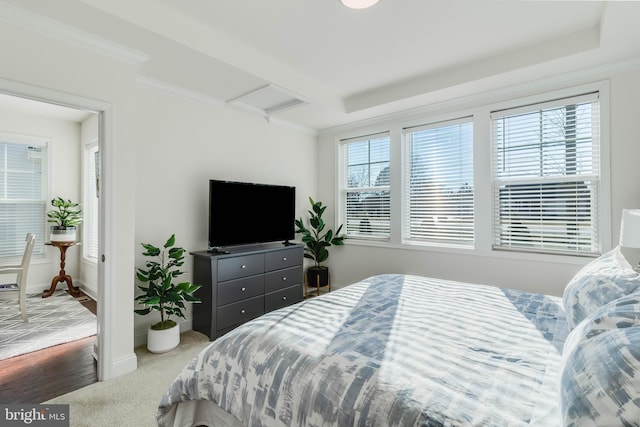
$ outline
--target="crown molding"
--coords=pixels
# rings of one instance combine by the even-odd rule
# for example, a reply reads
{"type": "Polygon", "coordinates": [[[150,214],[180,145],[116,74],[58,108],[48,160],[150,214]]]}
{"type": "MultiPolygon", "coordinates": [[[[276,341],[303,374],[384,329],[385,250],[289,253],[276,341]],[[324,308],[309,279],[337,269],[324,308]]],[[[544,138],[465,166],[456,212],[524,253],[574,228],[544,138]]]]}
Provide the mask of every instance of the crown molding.
{"type": "Polygon", "coordinates": [[[276,124],[300,131],[310,136],[317,137],[318,131],[312,128],[292,122],[288,120],[269,114],[262,109],[257,107],[242,103],[227,102],[225,106],[263,117],[264,117],[267,122],[271,124],[276,124]]]}
{"type": "Polygon", "coordinates": [[[225,106],[225,102],[217,98],[210,96],[175,85],[143,75],[138,75],[136,79],[138,85],[161,93],[168,93],[183,98],[214,106],[221,107],[225,106]]]}
{"type": "Polygon", "coordinates": [[[269,116],[265,119],[270,123],[277,124],[282,126],[299,131],[307,135],[314,137],[318,137],[318,131],[312,128],[294,123],[290,121],[273,116],[269,116]]]}
{"type": "Polygon", "coordinates": [[[118,44],[109,40],[64,24],[60,22],[9,4],[0,0],[0,20],[20,27],[31,32],[38,33],[47,37],[83,48],[96,53],[139,67],[150,58],[149,54],[118,44]]]}
{"type": "Polygon", "coordinates": [[[563,88],[572,87],[608,79],[614,74],[640,69],[640,57],[634,57],[586,68],[567,72],[556,75],[481,91],[476,93],[435,102],[427,102],[423,105],[365,119],[325,128],[318,131],[320,137],[335,135],[372,127],[384,127],[388,123],[400,120],[409,121],[416,118],[458,110],[462,110],[483,104],[492,103],[523,97],[537,93],[549,92],[563,88]]]}
{"type": "Polygon", "coordinates": [[[292,122],[266,114],[262,109],[243,104],[235,104],[224,101],[214,97],[210,96],[159,80],[138,74],[137,79],[138,85],[161,93],[166,93],[186,99],[218,107],[223,107],[232,108],[263,117],[271,124],[276,124],[300,131],[311,136],[317,136],[317,130],[296,124],[292,122]]]}

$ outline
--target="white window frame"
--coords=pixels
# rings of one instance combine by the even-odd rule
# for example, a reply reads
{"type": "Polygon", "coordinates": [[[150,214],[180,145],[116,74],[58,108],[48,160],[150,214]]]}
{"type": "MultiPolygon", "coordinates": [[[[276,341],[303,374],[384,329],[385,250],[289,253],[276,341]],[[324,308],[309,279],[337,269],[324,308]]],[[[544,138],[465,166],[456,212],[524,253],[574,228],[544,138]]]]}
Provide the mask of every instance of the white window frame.
{"type": "MultiPolygon", "coordinates": [[[[29,229],[27,232],[33,232],[36,236],[36,240],[33,252],[33,258],[44,258],[45,254],[45,245],[44,247],[45,238],[48,237],[48,229],[46,219],[46,214],[48,207],[49,170],[48,166],[50,163],[51,149],[50,138],[6,132],[0,132],[0,139],[11,144],[18,144],[31,146],[44,147],[42,171],[41,194],[43,206],[43,220],[38,229],[34,230],[29,229]]],[[[15,254],[2,257],[3,260],[8,261],[20,259],[24,251],[24,239],[26,236],[26,231],[24,235],[15,235],[15,254]]]]}
{"type": "MultiPolygon", "coordinates": [[[[471,124],[471,143],[473,149],[473,117],[468,116],[459,118],[425,124],[417,126],[411,126],[403,129],[404,164],[402,166],[405,173],[403,177],[402,207],[403,211],[402,220],[403,227],[402,240],[405,244],[418,245],[464,247],[473,247],[475,239],[475,225],[473,221],[474,214],[473,207],[476,200],[471,200],[472,211],[471,216],[472,227],[470,239],[460,237],[465,235],[464,228],[460,223],[447,225],[449,221],[456,222],[459,218],[453,218],[452,212],[443,212],[444,218],[436,215],[423,238],[412,236],[410,231],[411,225],[409,195],[412,190],[410,180],[412,164],[410,135],[417,132],[449,128],[471,124]],[[438,236],[439,220],[444,234],[438,236]]],[[[438,162],[439,166],[446,167],[448,173],[460,165],[452,162],[452,156],[449,156],[448,150],[441,151],[443,141],[437,140],[439,151],[430,153],[437,156],[444,155],[448,159],[446,163],[438,162]]],[[[467,184],[471,189],[473,195],[474,183],[473,169],[474,159],[474,154],[472,150],[468,155],[470,159],[471,176],[467,184]]]]}
{"type": "MultiPolygon", "coordinates": [[[[600,252],[598,228],[598,204],[593,202],[598,200],[600,192],[600,106],[598,92],[574,96],[551,101],[493,112],[491,116],[492,136],[493,193],[492,197],[493,205],[494,232],[493,246],[494,250],[508,250],[522,252],[563,253],[579,256],[592,256],[600,252]],[[594,105],[590,119],[597,119],[589,130],[593,132],[587,141],[592,144],[589,157],[585,159],[577,158],[576,169],[573,174],[566,172],[566,133],[543,136],[541,130],[555,131],[559,128],[555,121],[543,118],[569,105],[588,104],[594,105]],[[583,204],[585,193],[589,193],[589,222],[585,224],[576,216],[566,217],[571,212],[559,209],[564,205],[557,205],[556,199],[562,201],[573,195],[577,203],[583,204]],[[519,119],[526,116],[538,118],[533,126],[527,122],[525,127],[515,125],[516,133],[505,141],[520,141],[520,143],[506,142],[503,150],[499,151],[498,132],[510,123],[517,124],[519,119]],[[518,156],[518,150],[538,151],[533,161],[526,156],[526,167],[535,169],[516,169],[511,172],[501,170],[498,163],[500,152],[504,153],[501,164],[511,166],[517,162],[522,164],[523,158],[518,156]],[[575,224],[575,231],[582,230],[590,237],[588,249],[585,241],[576,236],[570,239],[565,231],[570,224],[575,224]],[[500,194],[506,194],[504,207],[509,209],[505,215],[501,214],[502,207],[500,194]],[[527,132],[535,131],[535,135],[527,134],[526,140],[520,136],[523,129],[527,132]],[[560,220],[551,218],[561,212],[564,216],[560,220]],[[539,222],[540,218],[546,218],[547,223],[539,222]],[[545,198],[541,202],[538,196],[545,198]],[[558,230],[564,233],[556,235],[558,230]],[[524,147],[522,141],[528,143],[524,147]],[[532,138],[535,144],[531,146],[532,138]]],[[[583,122],[576,122],[576,127],[583,122]]]]}
{"type": "Polygon", "coordinates": [[[95,167],[95,153],[99,153],[99,146],[97,138],[84,146],[83,195],[83,230],[82,237],[83,259],[87,262],[97,264],[98,258],[98,247],[99,213],[99,203],[95,193],[99,191],[98,185],[92,173],[95,167]],[[94,164],[94,168],[90,167],[94,164]]]}
{"type": "MultiPolygon", "coordinates": [[[[340,158],[339,190],[337,215],[340,224],[344,224],[343,233],[347,235],[349,240],[356,241],[389,242],[393,231],[393,224],[390,223],[389,235],[383,236],[377,236],[373,235],[369,236],[361,234],[355,235],[349,235],[347,223],[347,192],[365,192],[370,191],[374,192],[387,191],[391,194],[391,184],[393,181],[391,174],[393,170],[391,166],[391,157],[392,143],[390,134],[387,132],[375,132],[375,133],[353,137],[345,138],[339,141],[340,158]],[[381,186],[375,186],[373,182],[367,187],[349,187],[347,182],[348,178],[348,148],[349,144],[374,140],[380,138],[389,138],[389,143],[390,157],[389,161],[390,173],[389,177],[390,181],[389,185],[381,186]]],[[[391,199],[390,204],[394,203],[391,199]]]]}
{"type": "Polygon", "coordinates": [[[335,194],[336,212],[336,224],[344,221],[342,202],[343,156],[341,141],[358,136],[387,132],[391,135],[391,237],[389,241],[370,241],[358,239],[345,239],[345,245],[361,245],[424,251],[443,252],[512,259],[563,262],[582,265],[584,257],[564,254],[529,253],[493,250],[493,226],[491,134],[491,112],[498,110],[574,96],[590,92],[598,92],[600,101],[600,179],[601,189],[598,202],[598,222],[600,241],[600,254],[612,248],[611,229],[610,146],[609,140],[610,118],[609,84],[607,80],[553,90],[546,87],[534,94],[531,86],[515,89],[508,94],[503,91],[475,96],[386,117],[360,125],[352,123],[342,131],[338,130],[332,131],[337,166],[335,194]],[[418,245],[402,241],[403,219],[405,215],[403,204],[405,187],[402,183],[405,172],[402,130],[408,127],[454,119],[468,116],[473,117],[474,161],[474,198],[475,246],[468,248],[422,244],[418,245]]]}

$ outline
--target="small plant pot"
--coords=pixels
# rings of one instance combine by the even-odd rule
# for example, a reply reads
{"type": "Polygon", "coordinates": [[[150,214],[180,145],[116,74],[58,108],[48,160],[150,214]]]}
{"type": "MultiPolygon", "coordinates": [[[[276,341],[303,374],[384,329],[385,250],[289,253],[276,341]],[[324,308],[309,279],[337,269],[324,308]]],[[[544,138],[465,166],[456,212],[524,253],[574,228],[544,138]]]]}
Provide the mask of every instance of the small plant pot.
{"type": "Polygon", "coordinates": [[[169,329],[157,330],[150,328],[148,329],[147,348],[151,353],[165,353],[177,347],[180,342],[180,326],[177,324],[169,329]]]}
{"type": "Polygon", "coordinates": [[[320,267],[309,267],[307,270],[307,285],[310,287],[324,287],[329,285],[329,271],[328,267],[322,266],[320,267]]]}
{"type": "Polygon", "coordinates": [[[77,227],[75,226],[63,227],[65,226],[50,226],[50,242],[72,242],[76,241],[77,237],[77,227]]]}

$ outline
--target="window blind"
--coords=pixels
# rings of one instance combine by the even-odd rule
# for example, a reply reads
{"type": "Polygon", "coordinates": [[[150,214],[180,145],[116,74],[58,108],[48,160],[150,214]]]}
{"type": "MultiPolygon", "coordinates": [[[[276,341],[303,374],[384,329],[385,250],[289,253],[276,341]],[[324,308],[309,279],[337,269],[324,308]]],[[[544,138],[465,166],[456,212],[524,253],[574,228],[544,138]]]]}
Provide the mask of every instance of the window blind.
{"type": "Polygon", "coordinates": [[[458,120],[404,129],[407,171],[405,177],[405,188],[408,193],[405,199],[405,223],[404,240],[411,242],[424,242],[461,245],[473,245],[474,239],[473,147],[473,128],[471,117],[458,120]]]}
{"type": "Polygon", "coordinates": [[[593,254],[599,252],[598,219],[598,203],[600,176],[600,121],[598,93],[584,95],[492,113],[494,225],[494,248],[499,249],[552,253],[593,254]]]}
{"type": "Polygon", "coordinates": [[[36,243],[33,254],[40,254],[44,253],[43,238],[45,231],[47,202],[46,197],[46,168],[47,160],[46,145],[40,145],[36,142],[32,143],[25,143],[8,141],[6,137],[0,136],[0,258],[16,258],[21,257],[24,251],[26,234],[30,232],[36,235],[36,243]]]}
{"type": "Polygon", "coordinates": [[[85,186],[85,199],[83,209],[84,213],[83,230],[83,251],[86,258],[93,260],[97,260],[98,254],[98,215],[99,207],[98,203],[99,191],[99,166],[100,158],[97,144],[86,147],[86,154],[85,163],[87,166],[87,170],[85,186]]]}
{"type": "Polygon", "coordinates": [[[345,220],[345,232],[349,238],[388,240],[390,236],[390,137],[387,133],[340,141],[343,145],[346,171],[344,171],[345,181],[342,185],[342,196],[343,216],[345,220]]]}

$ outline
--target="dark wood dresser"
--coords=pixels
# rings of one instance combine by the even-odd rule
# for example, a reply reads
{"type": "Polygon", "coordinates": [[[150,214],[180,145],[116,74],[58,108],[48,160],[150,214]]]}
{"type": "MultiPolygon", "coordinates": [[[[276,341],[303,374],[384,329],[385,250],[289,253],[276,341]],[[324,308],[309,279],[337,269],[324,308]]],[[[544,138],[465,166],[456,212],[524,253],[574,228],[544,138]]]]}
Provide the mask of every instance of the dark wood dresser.
{"type": "Polygon", "coordinates": [[[228,253],[214,253],[207,251],[194,252],[193,277],[192,283],[202,285],[195,295],[201,299],[203,303],[193,304],[193,329],[203,333],[213,340],[234,328],[265,313],[299,302],[303,299],[303,246],[299,244],[287,244],[277,243],[230,249],[228,253]]]}

